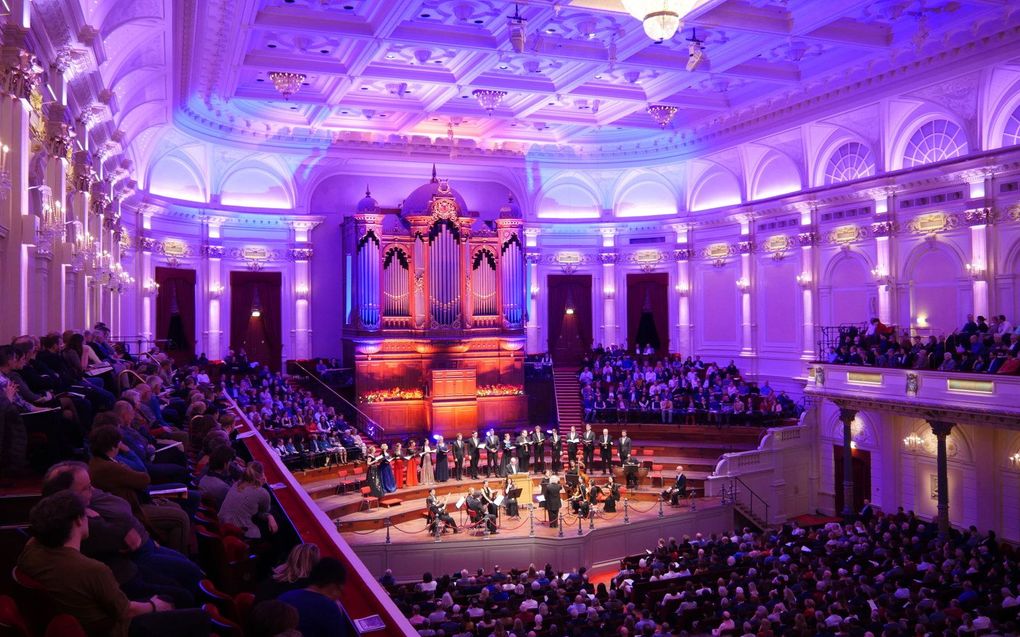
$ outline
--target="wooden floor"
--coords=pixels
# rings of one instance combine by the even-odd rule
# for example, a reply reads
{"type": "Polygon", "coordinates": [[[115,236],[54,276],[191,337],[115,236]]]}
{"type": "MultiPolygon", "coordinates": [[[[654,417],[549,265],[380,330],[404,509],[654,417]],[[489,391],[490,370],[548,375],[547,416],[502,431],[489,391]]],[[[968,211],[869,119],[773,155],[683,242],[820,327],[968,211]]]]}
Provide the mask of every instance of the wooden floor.
{"type": "MultiPolygon", "coordinates": [[[[457,534],[447,531],[440,537],[441,543],[496,542],[502,539],[517,539],[533,537],[550,538],[560,537],[560,529],[548,527],[545,510],[537,507],[533,510],[534,520],[534,533],[532,534],[532,512],[522,505],[519,518],[507,518],[501,514],[496,535],[485,536],[482,532],[467,530],[467,512],[452,511],[451,515],[462,530],[457,534]]],[[[626,522],[623,502],[619,502],[616,513],[597,513],[593,529],[591,519],[580,520],[580,532],[577,518],[565,507],[561,510],[564,520],[562,531],[563,537],[574,537],[587,535],[596,530],[659,519],[659,505],[657,501],[637,501],[631,500],[626,513],[626,522]]],[[[347,542],[353,546],[387,543],[387,529],[384,524],[376,528],[354,530],[360,521],[376,517],[377,511],[373,510],[339,519],[339,530],[347,542]]],[[[415,519],[389,526],[389,544],[435,542],[435,537],[427,532],[425,519],[415,519]]],[[[662,507],[663,519],[676,518],[687,515],[693,511],[706,511],[722,507],[721,499],[713,497],[685,501],[678,507],[671,506],[667,503],[662,507]]],[[[416,512],[424,510],[424,499],[409,501],[393,510],[405,507],[416,512]]],[[[382,509],[383,521],[388,510],[382,509]]]]}

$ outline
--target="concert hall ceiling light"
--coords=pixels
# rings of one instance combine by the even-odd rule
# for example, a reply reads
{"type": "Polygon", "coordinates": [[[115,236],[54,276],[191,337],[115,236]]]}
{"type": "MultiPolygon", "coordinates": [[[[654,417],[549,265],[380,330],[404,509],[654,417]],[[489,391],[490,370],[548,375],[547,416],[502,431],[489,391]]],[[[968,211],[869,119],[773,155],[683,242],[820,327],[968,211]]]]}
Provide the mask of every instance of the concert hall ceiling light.
{"type": "Polygon", "coordinates": [[[505,91],[485,89],[475,89],[472,93],[481,107],[485,109],[490,116],[499,105],[507,94],[505,91]]]}
{"type": "Polygon", "coordinates": [[[306,75],[298,73],[274,71],[269,73],[269,77],[278,92],[286,99],[300,90],[306,79],[306,75]]]}
{"type": "Polygon", "coordinates": [[[673,37],[682,25],[682,20],[694,7],[698,0],[622,0],[623,5],[627,12],[642,22],[646,35],[654,41],[662,41],[673,37]]]}
{"type": "Polygon", "coordinates": [[[690,72],[695,70],[706,58],[704,42],[696,37],[696,30],[692,30],[692,37],[687,39],[689,43],[689,58],[685,69],[690,72]]]}
{"type": "Polygon", "coordinates": [[[515,3],[515,12],[513,16],[508,17],[507,24],[508,35],[513,50],[518,53],[523,53],[525,49],[527,37],[527,20],[519,15],[519,6],[515,3]]]}
{"type": "Polygon", "coordinates": [[[647,109],[648,114],[653,118],[660,127],[664,129],[671,123],[679,108],[673,106],[661,105],[650,105],[647,109]]]}

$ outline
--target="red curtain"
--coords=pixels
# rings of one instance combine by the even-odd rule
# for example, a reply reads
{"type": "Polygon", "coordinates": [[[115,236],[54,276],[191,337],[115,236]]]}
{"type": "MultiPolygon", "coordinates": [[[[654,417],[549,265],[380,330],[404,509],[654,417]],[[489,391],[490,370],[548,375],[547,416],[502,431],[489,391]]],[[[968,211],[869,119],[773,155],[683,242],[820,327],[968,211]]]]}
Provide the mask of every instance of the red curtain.
{"type": "Polygon", "coordinates": [[[579,361],[592,345],[592,277],[588,275],[549,275],[547,279],[549,340],[548,349],[555,361],[569,362],[579,361]],[[567,313],[568,308],[573,310],[572,314],[567,313]]]}
{"type": "Polygon", "coordinates": [[[266,364],[275,371],[280,369],[282,351],[281,302],[282,278],[280,272],[249,272],[235,271],[230,273],[231,305],[231,317],[230,344],[234,350],[244,349],[250,361],[266,364]],[[251,313],[256,306],[261,316],[253,317],[251,313]]]}
{"type": "Polygon", "coordinates": [[[669,329],[668,316],[668,275],[665,273],[627,274],[627,345],[631,352],[638,343],[638,329],[642,315],[646,310],[650,310],[659,342],[658,353],[668,352],[669,329]]]}
{"type": "Polygon", "coordinates": [[[155,267],[155,281],[159,286],[156,299],[155,339],[160,348],[171,353],[175,360],[190,361],[194,354],[195,341],[196,307],[195,295],[196,285],[196,270],[155,267]]]}

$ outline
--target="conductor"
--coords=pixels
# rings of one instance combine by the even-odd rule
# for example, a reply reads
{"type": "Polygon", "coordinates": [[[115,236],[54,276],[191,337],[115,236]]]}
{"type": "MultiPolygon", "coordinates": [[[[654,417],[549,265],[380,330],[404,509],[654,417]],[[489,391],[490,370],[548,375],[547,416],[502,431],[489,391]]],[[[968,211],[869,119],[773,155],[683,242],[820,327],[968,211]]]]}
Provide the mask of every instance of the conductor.
{"type": "Polygon", "coordinates": [[[561,505],[561,487],[559,483],[559,476],[554,475],[549,478],[549,483],[545,486],[543,494],[545,499],[545,507],[547,514],[550,528],[557,528],[557,521],[561,505]]]}

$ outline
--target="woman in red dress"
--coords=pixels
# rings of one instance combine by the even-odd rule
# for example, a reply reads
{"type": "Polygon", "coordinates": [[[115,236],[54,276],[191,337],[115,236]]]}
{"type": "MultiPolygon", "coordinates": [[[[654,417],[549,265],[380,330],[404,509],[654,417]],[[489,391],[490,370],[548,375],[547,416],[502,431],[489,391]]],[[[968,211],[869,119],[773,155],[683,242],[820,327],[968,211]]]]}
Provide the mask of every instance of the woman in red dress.
{"type": "Polygon", "coordinates": [[[404,453],[401,442],[397,442],[394,447],[393,454],[393,459],[391,462],[395,478],[396,490],[404,488],[406,473],[406,461],[404,457],[404,453]]]}
{"type": "Polygon", "coordinates": [[[411,440],[405,453],[404,457],[406,464],[406,469],[404,483],[406,487],[419,486],[418,472],[420,460],[419,453],[416,442],[411,440]]]}

